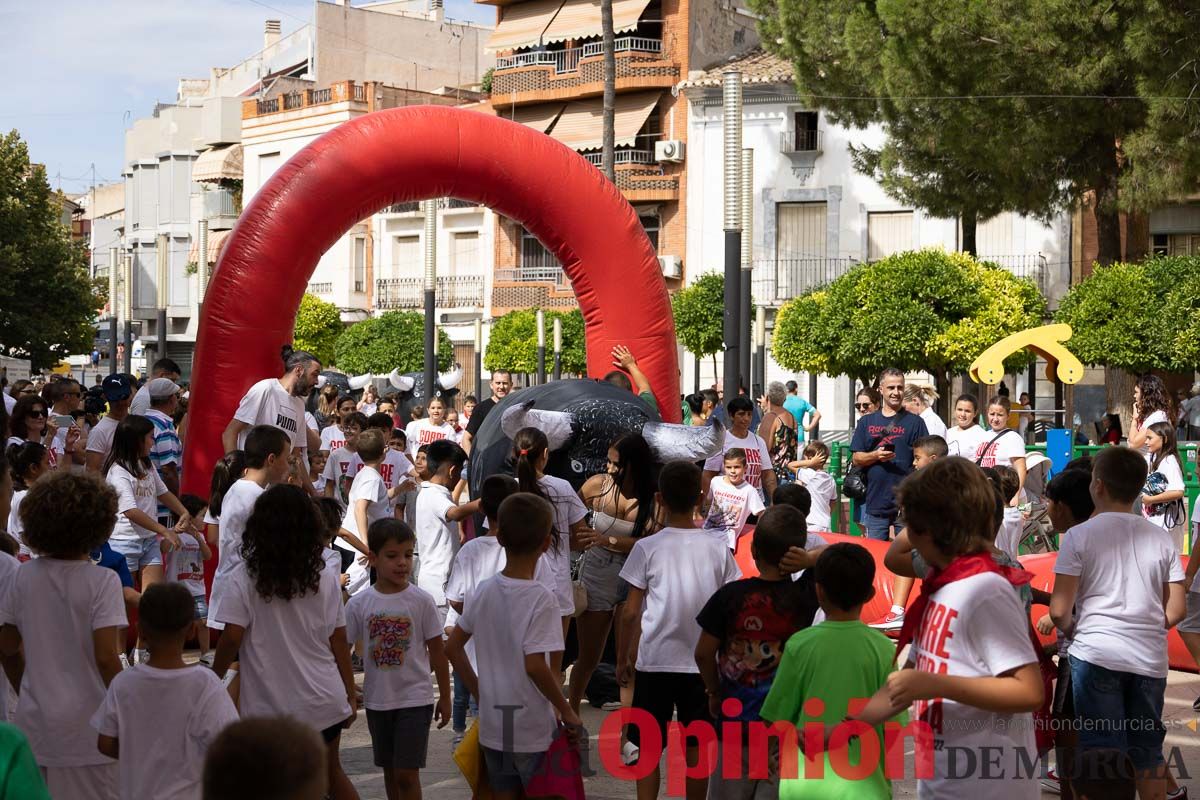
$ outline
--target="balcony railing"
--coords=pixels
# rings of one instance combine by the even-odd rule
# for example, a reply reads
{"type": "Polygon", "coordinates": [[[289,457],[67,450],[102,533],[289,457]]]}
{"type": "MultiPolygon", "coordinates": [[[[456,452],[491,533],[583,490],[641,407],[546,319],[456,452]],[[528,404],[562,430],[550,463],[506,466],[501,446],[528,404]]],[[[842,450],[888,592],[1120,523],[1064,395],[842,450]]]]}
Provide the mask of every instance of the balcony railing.
{"type": "Polygon", "coordinates": [[[780,134],[780,152],[785,154],[806,153],[822,153],[822,134],[820,130],[808,129],[800,129],[795,131],[785,131],[780,134]]]}
{"type": "Polygon", "coordinates": [[[202,192],[202,198],[203,218],[210,220],[219,217],[238,217],[239,211],[236,206],[233,192],[225,189],[217,189],[202,192]]]}
{"type": "Polygon", "coordinates": [[[752,283],[752,293],[756,302],[768,306],[778,305],[792,298],[829,283],[847,272],[858,262],[850,258],[814,258],[780,259],[757,261],[753,264],[752,283]]]}
{"type": "MultiPolygon", "coordinates": [[[[653,150],[629,149],[614,151],[614,165],[631,164],[654,164],[653,150]]],[[[602,153],[587,153],[583,155],[589,162],[598,167],[602,166],[602,153]]]]}
{"type": "Polygon", "coordinates": [[[333,293],[333,282],[317,282],[308,284],[308,292],[317,295],[328,295],[333,293]]]}
{"type": "Polygon", "coordinates": [[[999,265],[1018,277],[1030,279],[1036,284],[1044,296],[1047,292],[1049,276],[1046,257],[1041,254],[1031,254],[999,255],[979,255],[978,260],[999,265]]]}
{"type": "MultiPolygon", "coordinates": [[[[582,46],[558,51],[535,51],[520,53],[496,59],[496,71],[532,66],[552,66],[557,75],[576,71],[582,59],[600,56],[604,53],[602,42],[593,42],[582,46]]],[[[662,55],[662,40],[644,37],[628,36],[615,39],[614,53],[634,52],[652,55],[662,55]]]]}
{"type": "MultiPolygon", "coordinates": [[[[482,306],[484,293],[484,276],[469,276],[444,276],[436,278],[435,301],[438,307],[446,308],[482,306]]],[[[424,278],[419,278],[376,279],[376,308],[381,310],[410,308],[422,308],[424,304],[424,278]]]]}
{"type": "MultiPolygon", "coordinates": [[[[421,201],[408,202],[395,204],[386,207],[379,213],[390,214],[397,214],[414,213],[422,211],[421,201]]],[[[462,209],[477,208],[482,205],[475,201],[464,200],[456,198],[451,198],[442,205],[443,209],[462,209]]]]}
{"type": "Polygon", "coordinates": [[[564,289],[570,285],[561,266],[526,266],[513,269],[501,269],[495,271],[495,280],[502,282],[533,283],[549,283],[564,289]]]}
{"type": "Polygon", "coordinates": [[[251,118],[285,111],[296,110],[315,105],[352,101],[365,104],[367,97],[366,84],[349,81],[341,81],[328,87],[289,92],[267,99],[250,99],[243,101],[243,118],[251,118]]]}

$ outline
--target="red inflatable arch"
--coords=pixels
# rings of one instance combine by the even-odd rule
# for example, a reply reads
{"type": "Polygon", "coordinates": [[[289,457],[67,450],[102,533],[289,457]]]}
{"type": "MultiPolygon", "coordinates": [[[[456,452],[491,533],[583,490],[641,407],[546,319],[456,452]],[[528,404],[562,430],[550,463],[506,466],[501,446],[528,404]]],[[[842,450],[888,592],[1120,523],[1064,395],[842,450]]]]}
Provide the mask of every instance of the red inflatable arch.
{"type": "Polygon", "coordinates": [[[256,380],[281,374],[280,346],[291,340],[296,309],[321,255],[355,224],[390,204],[447,196],[478,202],[526,226],[557,256],[572,284],[585,320],[589,375],[600,377],[611,369],[609,354],[615,343],[629,344],[653,386],[664,420],[679,422],[677,347],[669,300],[654,251],[635,214],[615,186],[577,153],[531,128],[490,115],[450,108],[422,106],[376,112],[340,126],[306,147],[275,173],[241,215],[213,276],[201,314],[193,378],[184,480],[186,491],[206,496],[212,466],[223,453],[220,436],[245,391],[256,380]]]}

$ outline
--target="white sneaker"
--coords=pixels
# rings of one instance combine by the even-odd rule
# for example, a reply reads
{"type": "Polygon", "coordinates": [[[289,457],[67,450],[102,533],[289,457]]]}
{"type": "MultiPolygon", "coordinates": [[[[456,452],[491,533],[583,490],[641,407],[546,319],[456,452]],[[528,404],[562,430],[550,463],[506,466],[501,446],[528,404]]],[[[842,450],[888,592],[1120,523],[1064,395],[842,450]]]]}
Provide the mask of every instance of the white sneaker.
{"type": "Polygon", "coordinates": [[[903,612],[897,613],[890,610],[881,621],[871,624],[870,627],[880,630],[889,630],[900,629],[903,625],[905,616],[903,612]]]}
{"type": "Polygon", "coordinates": [[[201,665],[208,668],[212,668],[214,657],[211,651],[199,657],[198,662],[201,665]]]}
{"type": "Polygon", "coordinates": [[[628,766],[637,760],[640,751],[638,746],[628,741],[622,746],[622,761],[624,765],[628,766]]]}

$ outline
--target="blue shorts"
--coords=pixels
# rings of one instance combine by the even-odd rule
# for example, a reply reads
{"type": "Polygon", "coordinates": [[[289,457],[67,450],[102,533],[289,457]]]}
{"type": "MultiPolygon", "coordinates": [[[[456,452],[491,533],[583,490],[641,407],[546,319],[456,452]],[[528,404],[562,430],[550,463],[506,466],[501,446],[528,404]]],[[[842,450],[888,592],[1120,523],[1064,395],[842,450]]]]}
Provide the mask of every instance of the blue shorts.
{"type": "Polygon", "coordinates": [[[158,537],[152,536],[133,540],[124,540],[110,539],[109,542],[112,549],[117,553],[125,558],[130,572],[137,573],[144,567],[156,565],[162,566],[163,561],[158,537]]]}
{"type": "Polygon", "coordinates": [[[1127,754],[1135,769],[1142,772],[1164,764],[1162,749],[1165,737],[1165,727],[1162,720],[1166,679],[1110,670],[1087,662],[1069,654],[1075,715],[1079,723],[1079,745],[1081,749],[1115,749],[1127,754]]]}
{"type": "Polygon", "coordinates": [[[545,753],[541,752],[520,753],[495,750],[481,745],[486,764],[488,781],[493,791],[509,793],[523,790],[538,772],[545,757],[545,753]]]}

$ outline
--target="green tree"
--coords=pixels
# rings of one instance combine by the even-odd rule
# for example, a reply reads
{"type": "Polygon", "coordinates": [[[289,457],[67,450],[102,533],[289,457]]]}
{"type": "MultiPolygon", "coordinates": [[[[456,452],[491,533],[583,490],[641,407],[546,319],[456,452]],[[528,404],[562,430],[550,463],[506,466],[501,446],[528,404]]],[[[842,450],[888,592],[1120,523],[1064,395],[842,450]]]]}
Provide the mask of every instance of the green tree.
{"type": "MultiPolygon", "coordinates": [[[[492,323],[483,363],[487,370],[505,369],[522,373],[535,373],[537,368],[536,309],[510,311],[492,323]]],[[[587,374],[585,328],[581,312],[577,308],[569,311],[545,311],[547,354],[547,371],[551,371],[553,365],[552,342],[552,325],[555,318],[561,319],[563,341],[562,370],[565,374],[587,374]]]]}
{"type": "Polygon", "coordinates": [[[1183,99],[1195,95],[1194,17],[1184,0],[1082,4],[1040,0],[995,0],[969,4],[956,0],[915,0],[903,3],[861,3],[853,0],[813,3],[802,0],[752,0],[763,18],[763,41],[795,65],[798,88],[809,103],[822,108],[833,121],[857,127],[879,122],[890,137],[881,149],[856,151],[856,166],[880,179],[891,194],[944,215],[961,214],[967,248],[973,243],[973,221],[1007,209],[1046,217],[1073,201],[1085,200],[1096,206],[1101,264],[1120,258],[1119,211],[1145,209],[1148,199],[1194,188],[1200,172],[1197,103],[1183,99]],[[1169,180],[1154,177],[1165,166],[1175,170],[1169,180]]]}
{"type": "Polygon", "coordinates": [[[69,229],[62,224],[62,200],[51,191],[42,165],[31,165],[26,145],[15,130],[0,138],[0,354],[29,359],[34,370],[50,367],[72,353],[90,352],[95,335],[94,322],[105,301],[105,290],[88,276],[88,258],[82,242],[71,241],[69,229]]]}
{"type": "Polygon", "coordinates": [[[699,358],[714,355],[714,373],[716,369],[715,354],[723,350],[724,277],[722,273],[710,272],[701,276],[692,284],[676,292],[671,299],[672,309],[677,339],[690,353],[699,358]]]}
{"type": "MultiPolygon", "coordinates": [[[[950,373],[966,370],[972,361],[1000,338],[1041,323],[1045,314],[1045,301],[1032,281],[1020,279],[996,265],[979,262],[966,255],[933,249],[897,254],[874,263],[860,265],[823,287],[787,302],[776,316],[772,353],[779,364],[789,370],[852,376],[867,383],[885,367],[894,366],[907,371],[926,370],[935,376],[945,395],[950,373]]],[[[1005,364],[1013,370],[1028,364],[1031,357],[1022,353],[1005,364]]]]}
{"type": "Polygon", "coordinates": [[[335,363],[335,346],[338,339],[346,329],[340,318],[340,311],[336,305],[325,301],[307,292],[302,298],[296,317],[293,343],[295,347],[312,353],[327,366],[335,363]]]}
{"type": "MultiPolygon", "coordinates": [[[[350,374],[371,373],[385,375],[398,368],[402,372],[418,372],[424,369],[424,318],[422,313],[393,311],[358,322],[346,329],[337,340],[335,347],[336,362],[341,369],[350,374]]],[[[438,329],[438,370],[447,371],[453,362],[453,343],[445,332],[438,329]]]]}

